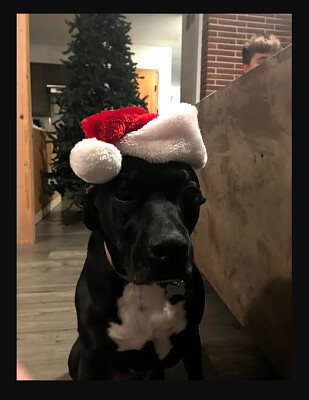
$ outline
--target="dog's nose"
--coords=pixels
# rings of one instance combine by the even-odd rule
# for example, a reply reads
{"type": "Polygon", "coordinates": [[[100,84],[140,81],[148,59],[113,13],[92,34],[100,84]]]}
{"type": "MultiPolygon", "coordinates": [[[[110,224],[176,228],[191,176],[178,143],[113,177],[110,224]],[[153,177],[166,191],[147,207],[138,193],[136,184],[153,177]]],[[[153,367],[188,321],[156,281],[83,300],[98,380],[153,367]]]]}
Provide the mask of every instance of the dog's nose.
{"type": "Polygon", "coordinates": [[[188,243],[184,239],[178,238],[165,238],[163,239],[157,239],[151,240],[149,244],[150,252],[151,256],[155,258],[158,261],[164,262],[169,261],[179,262],[184,261],[187,256],[188,252],[188,243]]]}

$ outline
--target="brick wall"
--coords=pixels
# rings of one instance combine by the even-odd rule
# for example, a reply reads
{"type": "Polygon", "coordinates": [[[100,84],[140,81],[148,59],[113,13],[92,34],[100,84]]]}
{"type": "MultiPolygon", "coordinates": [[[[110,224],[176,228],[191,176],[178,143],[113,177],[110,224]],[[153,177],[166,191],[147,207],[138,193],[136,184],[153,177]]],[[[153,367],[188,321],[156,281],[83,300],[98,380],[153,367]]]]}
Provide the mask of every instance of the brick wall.
{"type": "Polygon", "coordinates": [[[242,47],[245,41],[255,34],[265,33],[270,34],[274,34],[280,39],[283,49],[292,43],[292,14],[204,14],[203,21],[202,55],[201,66],[201,99],[229,83],[243,74],[242,63],[242,47]]]}

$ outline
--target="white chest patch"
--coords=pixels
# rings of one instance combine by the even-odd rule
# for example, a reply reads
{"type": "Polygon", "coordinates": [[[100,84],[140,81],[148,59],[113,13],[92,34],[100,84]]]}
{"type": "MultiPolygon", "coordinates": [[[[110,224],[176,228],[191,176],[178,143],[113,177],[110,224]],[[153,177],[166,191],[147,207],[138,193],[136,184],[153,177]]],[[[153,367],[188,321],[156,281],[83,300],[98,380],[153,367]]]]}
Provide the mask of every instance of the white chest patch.
{"type": "Polygon", "coordinates": [[[170,336],[174,333],[178,333],[186,327],[186,315],[183,305],[184,301],[180,301],[173,305],[167,300],[164,289],[160,286],[155,284],[149,285],[136,285],[130,282],[125,288],[123,294],[118,300],[118,314],[122,321],[122,324],[111,322],[108,331],[109,337],[118,344],[118,351],[133,350],[138,350],[142,348],[147,341],[153,341],[155,349],[160,359],[163,359],[169,352],[171,348],[170,336]]]}

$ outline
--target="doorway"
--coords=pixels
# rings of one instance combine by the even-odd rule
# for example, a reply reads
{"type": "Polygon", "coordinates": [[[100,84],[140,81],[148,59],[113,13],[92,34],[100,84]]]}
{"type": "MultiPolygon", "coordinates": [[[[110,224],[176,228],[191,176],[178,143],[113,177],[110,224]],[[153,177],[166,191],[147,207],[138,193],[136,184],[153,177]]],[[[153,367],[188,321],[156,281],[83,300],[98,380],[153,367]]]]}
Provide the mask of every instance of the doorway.
{"type": "Polygon", "coordinates": [[[139,85],[140,98],[142,99],[143,97],[148,96],[146,100],[147,105],[149,113],[158,113],[158,87],[159,77],[158,70],[152,69],[136,69],[136,73],[138,74],[138,78],[137,78],[139,85]]]}

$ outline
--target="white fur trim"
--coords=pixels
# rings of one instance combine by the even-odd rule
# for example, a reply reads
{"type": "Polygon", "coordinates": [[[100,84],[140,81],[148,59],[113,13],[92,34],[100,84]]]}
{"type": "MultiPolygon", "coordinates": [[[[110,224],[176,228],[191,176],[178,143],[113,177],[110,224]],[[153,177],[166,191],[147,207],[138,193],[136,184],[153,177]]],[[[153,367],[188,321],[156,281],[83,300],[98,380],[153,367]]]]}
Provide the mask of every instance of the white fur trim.
{"type": "Polygon", "coordinates": [[[105,183],[111,180],[120,172],[122,159],[121,153],[114,145],[100,141],[95,138],[84,139],[75,145],[70,154],[70,164],[75,174],[86,182],[96,184],[105,183]]]}
{"type": "Polygon", "coordinates": [[[201,134],[198,123],[196,106],[185,103],[182,103],[172,106],[138,130],[127,134],[114,145],[124,154],[138,157],[152,163],[164,163],[170,161],[176,161],[188,163],[195,169],[199,169],[205,166],[207,159],[207,152],[201,134]]]}

